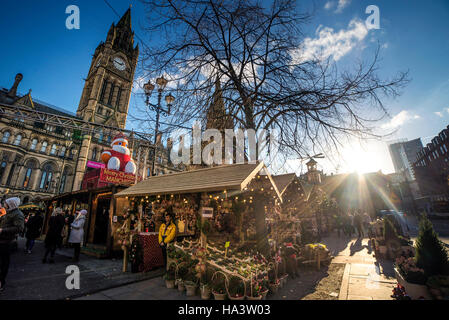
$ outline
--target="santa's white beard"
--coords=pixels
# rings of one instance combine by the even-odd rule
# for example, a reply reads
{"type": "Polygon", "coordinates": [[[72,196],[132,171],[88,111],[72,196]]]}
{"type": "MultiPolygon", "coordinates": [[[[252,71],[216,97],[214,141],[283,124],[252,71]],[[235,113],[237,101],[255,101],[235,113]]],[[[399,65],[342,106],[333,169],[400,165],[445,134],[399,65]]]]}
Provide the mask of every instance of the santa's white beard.
{"type": "Polygon", "coordinates": [[[130,152],[128,148],[118,145],[114,145],[113,144],[112,149],[115,151],[123,154],[130,155],[130,152]]]}

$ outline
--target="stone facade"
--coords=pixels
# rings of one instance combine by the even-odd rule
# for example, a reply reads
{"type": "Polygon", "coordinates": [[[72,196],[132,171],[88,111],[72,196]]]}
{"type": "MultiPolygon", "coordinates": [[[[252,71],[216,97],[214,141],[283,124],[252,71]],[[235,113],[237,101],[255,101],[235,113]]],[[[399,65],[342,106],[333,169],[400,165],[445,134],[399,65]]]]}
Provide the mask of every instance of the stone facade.
{"type": "MultiPolygon", "coordinates": [[[[98,127],[92,135],[82,135],[71,128],[60,127],[32,119],[0,117],[0,196],[19,196],[23,203],[39,203],[41,199],[57,194],[79,190],[86,168],[87,160],[101,162],[100,155],[104,149],[109,148],[113,133],[111,131],[103,132],[102,127],[98,127]]],[[[131,13],[129,9],[116,25],[112,24],[107,35],[107,39],[96,48],[81,97],[76,115],[33,99],[30,92],[22,96],[17,95],[18,87],[23,76],[18,74],[11,89],[0,89],[0,106],[26,108],[52,115],[91,122],[94,128],[97,124],[124,130],[126,121],[136,65],[139,51],[138,46],[134,47],[133,40],[134,35],[131,28],[131,13]]],[[[129,144],[138,168],[138,174],[144,178],[150,175],[153,151],[148,148],[141,148],[138,139],[129,144]]],[[[157,152],[156,174],[163,174],[181,170],[168,164],[168,151],[162,147],[157,152]]]]}

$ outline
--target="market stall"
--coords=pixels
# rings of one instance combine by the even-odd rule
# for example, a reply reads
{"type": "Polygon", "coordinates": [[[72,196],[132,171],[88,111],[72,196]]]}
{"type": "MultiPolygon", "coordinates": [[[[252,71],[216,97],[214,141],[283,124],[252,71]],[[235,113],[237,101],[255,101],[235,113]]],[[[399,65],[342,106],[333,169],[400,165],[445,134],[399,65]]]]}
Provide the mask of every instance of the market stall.
{"type": "MultiPolygon", "coordinates": [[[[169,209],[175,214],[175,223],[177,227],[177,248],[181,251],[180,244],[188,243],[192,246],[206,247],[217,254],[227,249],[226,259],[231,259],[227,254],[235,255],[239,252],[246,256],[250,252],[259,252],[269,256],[270,252],[266,219],[266,212],[274,207],[279,207],[282,202],[278,189],[271,176],[262,162],[254,164],[243,164],[229,165],[152,177],[116,194],[117,203],[116,212],[117,216],[122,212],[148,212],[154,222],[156,232],[163,222],[164,213],[169,209]]],[[[225,272],[219,265],[220,261],[211,262],[212,265],[225,272]]]]}

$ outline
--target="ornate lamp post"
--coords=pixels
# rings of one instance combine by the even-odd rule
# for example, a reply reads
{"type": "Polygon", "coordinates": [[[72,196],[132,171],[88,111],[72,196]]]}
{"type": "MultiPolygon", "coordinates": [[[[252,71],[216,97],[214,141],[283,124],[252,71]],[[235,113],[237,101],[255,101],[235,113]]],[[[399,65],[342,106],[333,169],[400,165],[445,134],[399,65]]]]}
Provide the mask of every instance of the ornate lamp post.
{"type": "Polygon", "coordinates": [[[154,104],[150,103],[149,99],[155,87],[149,80],[144,86],[144,88],[146,99],[146,105],[152,110],[156,112],[156,122],[154,140],[154,155],[152,165],[151,175],[154,176],[155,174],[155,168],[157,143],[157,139],[159,127],[159,120],[161,112],[166,116],[170,114],[171,106],[175,99],[171,94],[165,95],[165,101],[167,105],[167,109],[165,109],[161,106],[162,94],[168,82],[169,81],[162,77],[156,78],[156,82],[158,93],[158,103],[154,104]]]}

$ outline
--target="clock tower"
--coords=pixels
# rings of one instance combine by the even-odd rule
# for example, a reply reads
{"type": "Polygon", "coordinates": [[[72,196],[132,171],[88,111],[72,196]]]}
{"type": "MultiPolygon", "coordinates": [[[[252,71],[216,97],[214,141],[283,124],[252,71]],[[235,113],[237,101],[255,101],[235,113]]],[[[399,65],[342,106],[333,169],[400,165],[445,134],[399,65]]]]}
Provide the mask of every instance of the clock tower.
{"type": "Polygon", "coordinates": [[[138,45],[134,46],[134,34],[131,28],[131,11],[129,8],[117,24],[112,24],[107,35],[106,41],[99,44],[94,53],[89,71],[87,76],[77,112],[77,116],[84,120],[96,123],[115,127],[123,129],[125,127],[134,76],[138,58],[139,50],[138,45]]]}

